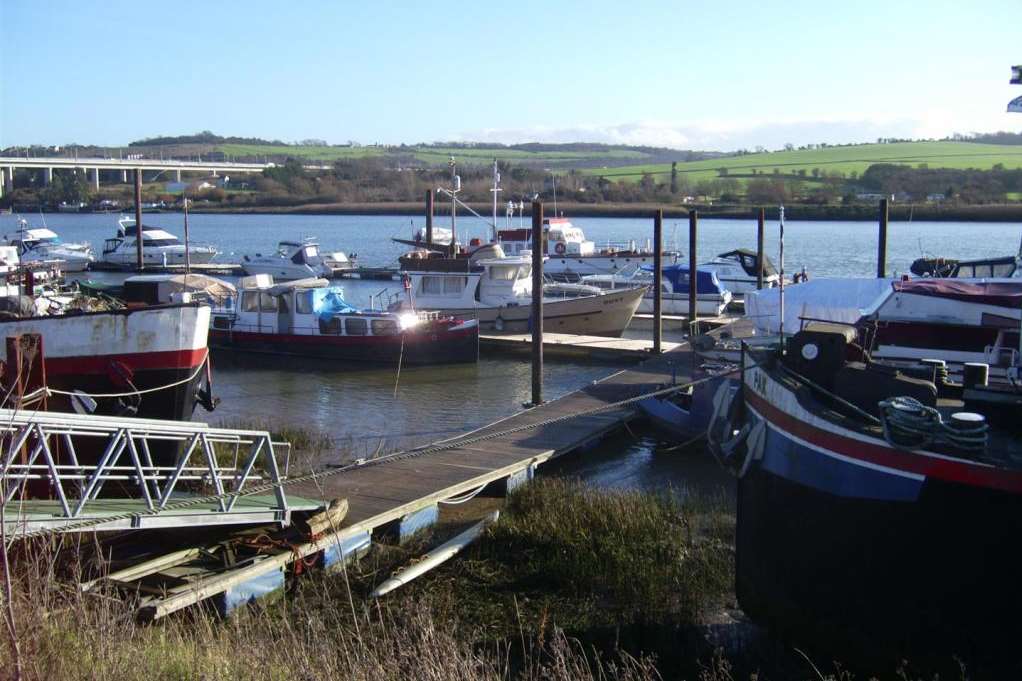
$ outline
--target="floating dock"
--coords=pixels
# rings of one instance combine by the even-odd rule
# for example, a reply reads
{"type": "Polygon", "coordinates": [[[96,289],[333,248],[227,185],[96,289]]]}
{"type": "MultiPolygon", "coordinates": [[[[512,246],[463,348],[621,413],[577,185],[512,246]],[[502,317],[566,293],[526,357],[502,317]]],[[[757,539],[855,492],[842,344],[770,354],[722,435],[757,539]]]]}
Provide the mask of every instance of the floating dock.
{"type": "MultiPolygon", "coordinates": [[[[244,548],[245,533],[209,546],[193,547],[153,556],[108,575],[102,582],[117,585],[129,593],[147,593],[138,610],[140,618],[155,619],[210,598],[223,613],[282,586],[288,570],[312,566],[330,570],[367,551],[375,535],[390,534],[403,538],[437,521],[441,503],[465,499],[486,489],[506,492],[529,481],[543,463],[596,442],[635,417],[634,403],[618,404],[670,384],[674,372],[686,376],[688,363],[695,361],[686,344],[672,344],[672,349],[629,370],[621,371],[579,390],[452,439],[307,476],[287,485],[288,495],[300,499],[346,500],[348,512],[338,527],[319,535],[302,534],[300,526],[272,532],[274,550],[247,555],[244,551],[231,551],[233,564],[213,552],[235,540],[244,548]]],[[[621,341],[601,338],[599,342],[621,341]]],[[[90,589],[97,581],[82,586],[90,589]]]]}

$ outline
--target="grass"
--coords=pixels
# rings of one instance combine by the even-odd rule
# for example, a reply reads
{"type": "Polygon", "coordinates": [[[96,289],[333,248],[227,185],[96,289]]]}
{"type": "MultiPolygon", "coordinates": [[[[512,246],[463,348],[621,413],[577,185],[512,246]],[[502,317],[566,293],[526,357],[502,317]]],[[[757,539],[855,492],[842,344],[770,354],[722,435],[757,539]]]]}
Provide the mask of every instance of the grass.
{"type": "MultiPolygon", "coordinates": [[[[999,162],[1007,168],[1022,168],[1022,146],[995,145],[960,142],[908,142],[887,144],[871,144],[804,150],[769,152],[683,163],[678,163],[677,167],[690,181],[717,178],[717,169],[724,168],[744,175],[756,170],[761,174],[771,176],[775,169],[784,174],[805,170],[810,180],[812,168],[819,168],[821,172],[862,173],[873,163],[896,163],[917,166],[923,163],[932,168],[965,168],[988,169],[999,162]]],[[[583,173],[602,176],[614,180],[639,180],[644,173],[650,173],[662,180],[671,173],[670,164],[648,164],[599,169],[585,169],[583,173]]]]}
{"type": "MultiPolygon", "coordinates": [[[[370,601],[366,595],[391,569],[425,550],[426,535],[409,545],[381,547],[343,576],[305,576],[291,593],[223,622],[199,610],[145,626],[134,623],[130,609],[118,598],[81,594],[70,581],[55,572],[52,552],[36,550],[21,557],[13,602],[27,679],[281,679],[290,678],[399,679],[657,679],[652,659],[619,651],[600,654],[564,632],[633,619],[690,618],[730,588],[731,552],[718,544],[719,534],[729,532],[733,518],[714,509],[707,517],[667,496],[597,491],[577,483],[545,479],[512,497],[503,519],[468,553],[382,601],[370,601]]],[[[0,667],[11,670],[10,651],[1,649],[0,667]]]]}

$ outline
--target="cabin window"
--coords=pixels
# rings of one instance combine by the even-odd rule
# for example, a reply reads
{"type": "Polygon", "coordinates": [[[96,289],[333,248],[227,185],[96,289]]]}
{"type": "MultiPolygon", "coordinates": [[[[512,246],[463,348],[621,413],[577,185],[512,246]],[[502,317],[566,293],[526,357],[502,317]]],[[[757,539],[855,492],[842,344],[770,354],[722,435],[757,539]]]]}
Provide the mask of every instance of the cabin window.
{"type": "Polygon", "coordinates": [[[518,279],[528,278],[531,273],[531,265],[523,265],[519,266],[509,265],[499,265],[490,268],[490,280],[512,281],[518,279]]]}
{"type": "Polygon", "coordinates": [[[1001,264],[996,264],[992,266],[992,276],[997,277],[1002,277],[1006,278],[1011,277],[1015,269],[1015,263],[1003,263],[1001,264]]]}
{"type": "Polygon", "coordinates": [[[277,312],[277,298],[266,292],[259,292],[259,307],[261,312],[277,312]]]}
{"type": "Polygon", "coordinates": [[[311,314],[313,311],[313,304],[312,299],[313,295],[313,291],[304,291],[296,295],[296,310],[298,314],[311,314]]]}
{"type": "Polygon", "coordinates": [[[303,251],[299,250],[292,256],[291,261],[295,264],[299,265],[304,264],[304,260],[303,251]]]}
{"type": "Polygon", "coordinates": [[[460,295],[464,288],[466,283],[466,278],[457,276],[423,276],[421,284],[421,293],[428,295],[460,295]]]}
{"type": "Polygon", "coordinates": [[[348,336],[363,336],[367,334],[367,320],[360,318],[349,318],[345,320],[345,331],[348,336]]]}
{"type": "Polygon", "coordinates": [[[243,312],[258,312],[259,308],[259,293],[253,291],[243,292],[241,308],[243,312]]]}
{"type": "Polygon", "coordinates": [[[340,335],[342,330],[342,319],[335,317],[331,317],[326,319],[320,318],[319,323],[320,335],[340,335]]]}
{"type": "Polygon", "coordinates": [[[388,319],[375,319],[371,321],[372,335],[377,336],[394,335],[398,333],[398,325],[394,320],[388,319]]]}

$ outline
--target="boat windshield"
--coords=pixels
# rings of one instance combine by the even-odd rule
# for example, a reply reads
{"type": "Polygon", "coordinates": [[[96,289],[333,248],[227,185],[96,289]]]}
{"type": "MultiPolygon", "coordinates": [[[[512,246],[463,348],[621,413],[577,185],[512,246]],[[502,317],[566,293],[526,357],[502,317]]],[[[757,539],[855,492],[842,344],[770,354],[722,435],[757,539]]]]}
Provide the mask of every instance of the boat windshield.
{"type": "Polygon", "coordinates": [[[511,281],[528,278],[531,274],[531,265],[493,265],[489,271],[489,279],[494,280],[511,281]]]}
{"type": "Polygon", "coordinates": [[[176,238],[152,238],[144,235],[143,244],[144,247],[158,247],[173,246],[179,243],[176,238]]]}

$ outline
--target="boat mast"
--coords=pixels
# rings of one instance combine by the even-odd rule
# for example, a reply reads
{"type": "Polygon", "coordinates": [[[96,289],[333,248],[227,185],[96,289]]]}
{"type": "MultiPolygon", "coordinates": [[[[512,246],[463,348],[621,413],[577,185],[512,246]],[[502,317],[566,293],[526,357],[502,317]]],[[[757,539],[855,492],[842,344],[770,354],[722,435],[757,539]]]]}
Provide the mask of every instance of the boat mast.
{"type": "Polygon", "coordinates": [[[492,244],[497,242],[497,206],[498,194],[501,190],[499,186],[500,180],[500,175],[496,158],[494,158],[493,165],[493,186],[491,190],[493,194],[493,214],[491,240],[492,244]]]}
{"type": "Polygon", "coordinates": [[[784,325],[785,319],[784,296],[784,206],[781,205],[779,211],[779,224],[780,234],[779,257],[779,305],[780,327],[779,331],[780,337],[780,342],[782,353],[784,348],[784,325]]]}
{"type": "Polygon", "coordinates": [[[456,163],[454,157],[451,155],[449,163],[451,171],[451,234],[451,248],[453,252],[457,240],[456,235],[456,209],[457,199],[456,194],[460,191],[461,185],[460,177],[456,173],[456,163]]]}
{"type": "Polygon", "coordinates": [[[191,272],[190,253],[189,231],[188,210],[188,199],[184,192],[182,192],[184,216],[184,235],[186,276],[185,277],[185,287],[187,290],[187,275],[191,272]]]}

